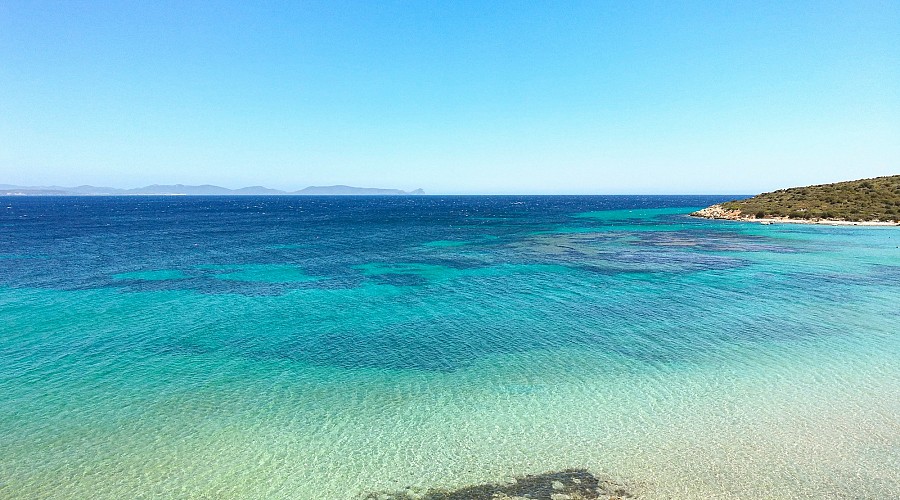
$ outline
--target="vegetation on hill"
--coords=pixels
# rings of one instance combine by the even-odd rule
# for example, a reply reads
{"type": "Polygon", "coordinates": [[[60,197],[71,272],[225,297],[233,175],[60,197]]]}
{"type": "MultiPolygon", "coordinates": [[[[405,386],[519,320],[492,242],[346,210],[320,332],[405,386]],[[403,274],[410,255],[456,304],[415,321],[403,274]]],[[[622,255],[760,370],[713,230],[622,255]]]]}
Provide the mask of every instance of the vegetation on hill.
{"type": "Polygon", "coordinates": [[[748,199],[731,201],[720,205],[727,210],[739,210],[742,217],[758,218],[781,217],[800,219],[830,219],[852,221],[900,221],[900,175],[778,190],[773,192],[761,194],[748,199]]]}

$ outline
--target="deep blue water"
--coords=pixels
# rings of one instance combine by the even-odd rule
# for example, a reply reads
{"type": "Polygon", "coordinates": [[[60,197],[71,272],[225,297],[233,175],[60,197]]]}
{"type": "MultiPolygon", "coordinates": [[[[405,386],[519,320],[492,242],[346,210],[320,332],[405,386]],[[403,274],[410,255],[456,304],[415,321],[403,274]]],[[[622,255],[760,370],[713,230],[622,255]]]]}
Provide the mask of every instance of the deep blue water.
{"type": "MultiPolygon", "coordinates": [[[[108,279],[113,274],[144,269],[184,269],[199,265],[296,264],[327,281],[314,286],[351,287],[362,281],[354,266],[378,261],[403,261],[405,257],[415,257],[418,262],[460,268],[483,266],[490,257],[422,255],[415,250],[424,243],[440,240],[472,242],[501,254],[494,261],[508,258],[525,264],[529,259],[515,258],[502,251],[503,243],[560,227],[591,228],[591,219],[577,220],[570,215],[589,211],[705,206],[729,198],[720,196],[348,196],[192,197],[151,196],[143,197],[26,197],[0,199],[1,254],[5,257],[0,286],[32,286],[62,289],[74,289],[113,286],[118,288],[167,287],[185,288],[212,293],[280,293],[285,285],[216,281],[200,272],[191,273],[192,280],[151,284],[108,279]]],[[[692,222],[675,215],[684,224],[692,222]]]]}

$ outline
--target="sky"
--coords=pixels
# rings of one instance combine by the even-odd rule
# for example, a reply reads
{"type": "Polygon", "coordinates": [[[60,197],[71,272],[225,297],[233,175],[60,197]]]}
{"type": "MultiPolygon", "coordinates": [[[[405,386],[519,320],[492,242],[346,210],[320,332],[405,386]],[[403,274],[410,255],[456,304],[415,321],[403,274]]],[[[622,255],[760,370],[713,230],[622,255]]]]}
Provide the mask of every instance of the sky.
{"type": "Polygon", "coordinates": [[[151,184],[214,184],[233,188],[256,185],[290,190],[332,184],[424,190],[428,193],[514,194],[750,194],[786,187],[900,173],[900,1],[739,2],[379,1],[204,2],[3,0],[0,4],[0,184],[133,187],[151,184]]]}

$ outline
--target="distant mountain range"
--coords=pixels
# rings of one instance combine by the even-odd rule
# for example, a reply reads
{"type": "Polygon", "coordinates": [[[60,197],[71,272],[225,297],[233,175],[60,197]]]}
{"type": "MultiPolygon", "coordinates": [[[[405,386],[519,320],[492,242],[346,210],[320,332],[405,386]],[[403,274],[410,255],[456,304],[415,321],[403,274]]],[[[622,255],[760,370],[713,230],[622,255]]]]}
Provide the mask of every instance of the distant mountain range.
{"type": "Polygon", "coordinates": [[[291,192],[268,188],[261,186],[254,186],[237,189],[232,189],[211,185],[199,185],[195,186],[178,184],[172,185],[152,185],[144,187],[131,189],[123,189],[85,185],[74,187],[46,186],[21,186],[0,184],[0,196],[20,195],[27,196],[87,196],[120,195],[414,195],[425,194],[422,190],[418,189],[409,192],[397,189],[363,188],[343,185],[325,186],[312,186],[296,191],[291,192]]]}

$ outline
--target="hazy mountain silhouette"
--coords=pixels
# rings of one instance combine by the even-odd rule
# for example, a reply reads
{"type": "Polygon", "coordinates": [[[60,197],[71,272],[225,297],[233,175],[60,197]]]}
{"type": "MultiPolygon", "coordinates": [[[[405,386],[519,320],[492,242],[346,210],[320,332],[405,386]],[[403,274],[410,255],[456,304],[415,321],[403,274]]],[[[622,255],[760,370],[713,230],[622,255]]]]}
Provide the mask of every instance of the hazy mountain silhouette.
{"type": "Polygon", "coordinates": [[[425,194],[421,189],[408,192],[397,189],[365,188],[342,185],[326,186],[312,186],[296,191],[291,192],[259,186],[253,186],[236,189],[230,189],[213,185],[199,185],[195,186],[179,184],[171,185],[152,185],[139,188],[125,189],[85,185],[74,187],[48,186],[21,186],[5,184],[0,184],[0,195],[38,195],[53,196],[120,195],[390,195],[425,194]]]}

